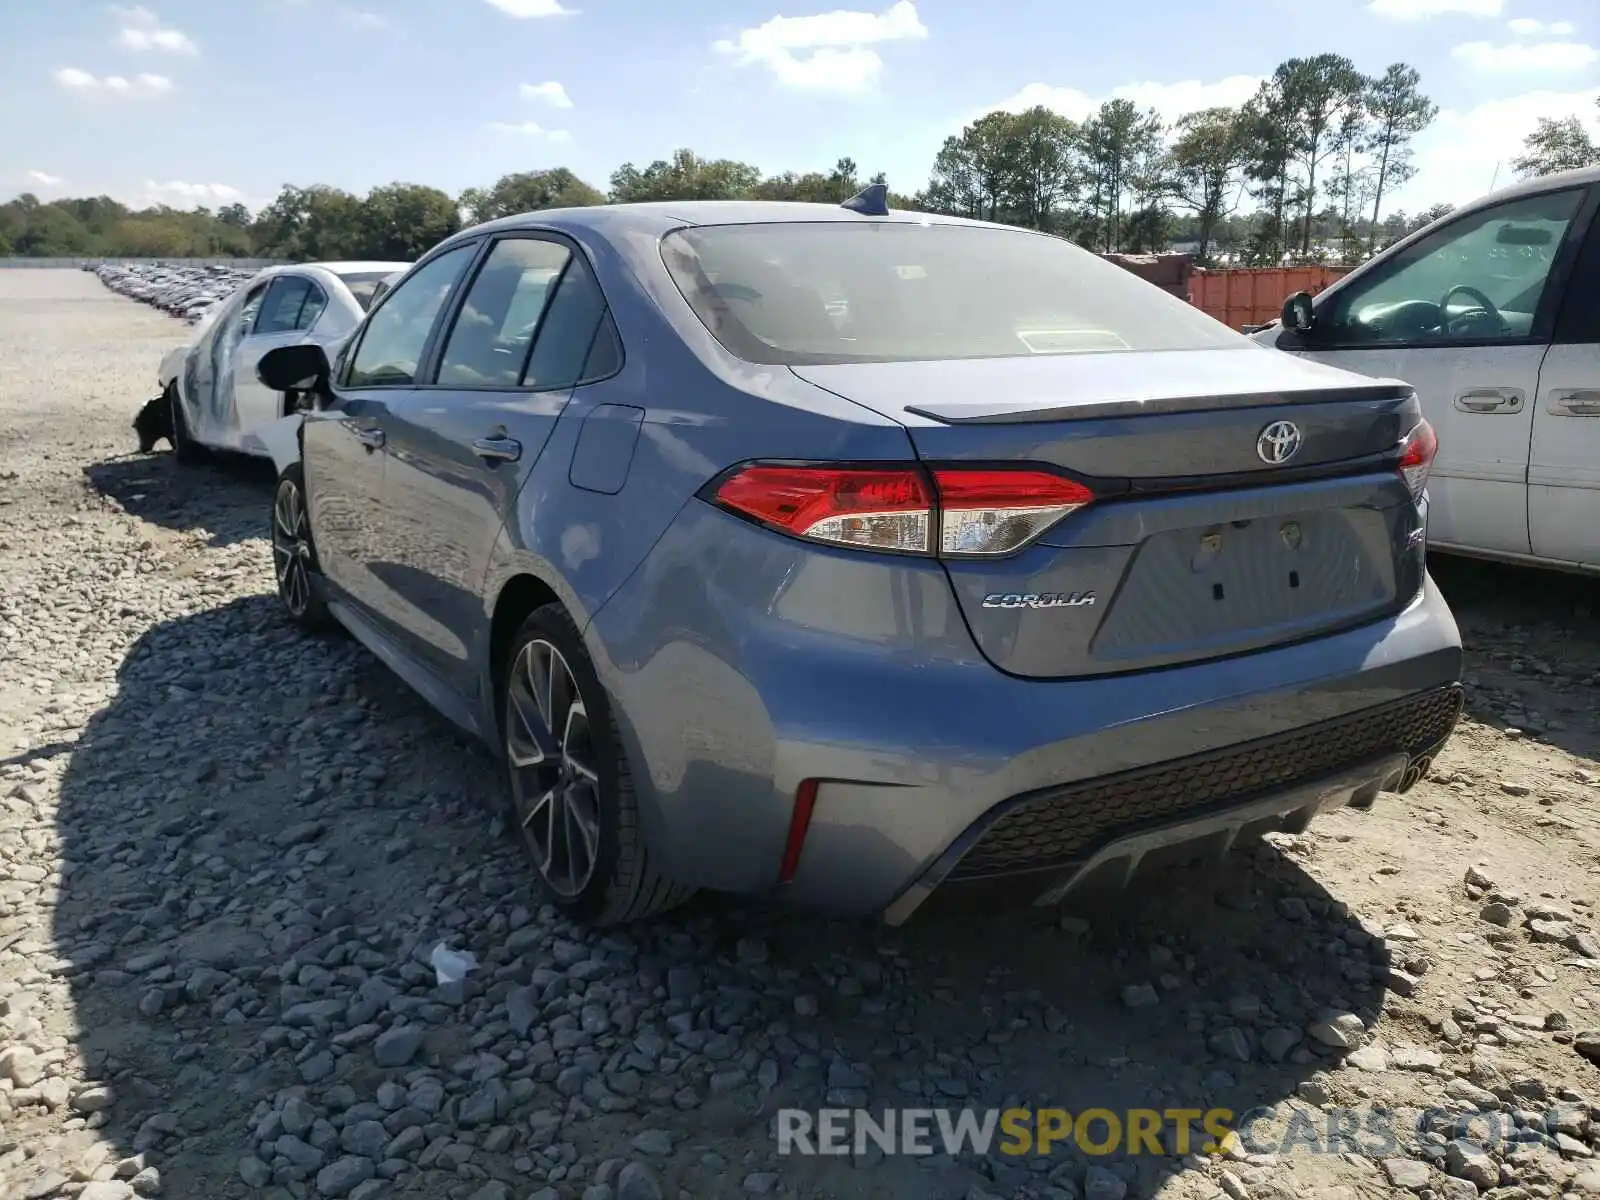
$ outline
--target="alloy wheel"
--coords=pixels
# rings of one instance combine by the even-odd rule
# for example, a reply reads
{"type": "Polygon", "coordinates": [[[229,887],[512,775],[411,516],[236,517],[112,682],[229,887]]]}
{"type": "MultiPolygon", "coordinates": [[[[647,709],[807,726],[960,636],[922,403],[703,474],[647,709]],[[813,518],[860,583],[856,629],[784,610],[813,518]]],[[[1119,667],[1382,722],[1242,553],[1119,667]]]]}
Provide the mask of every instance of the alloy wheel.
{"type": "Polygon", "coordinates": [[[577,898],[595,873],[600,837],[600,793],[588,712],[569,664],[558,649],[548,641],[536,639],[525,644],[512,663],[508,687],[505,738],[517,819],[535,864],[547,885],[563,899],[577,898]]]}
{"type": "Polygon", "coordinates": [[[274,506],[272,547],[279,594],[290,615],[298,619],[306,613],[311,599],[310,565],[312,555],[307,527],[305,506],[298,486],[292,479],[285,479],[280,483],[274,506]]]}

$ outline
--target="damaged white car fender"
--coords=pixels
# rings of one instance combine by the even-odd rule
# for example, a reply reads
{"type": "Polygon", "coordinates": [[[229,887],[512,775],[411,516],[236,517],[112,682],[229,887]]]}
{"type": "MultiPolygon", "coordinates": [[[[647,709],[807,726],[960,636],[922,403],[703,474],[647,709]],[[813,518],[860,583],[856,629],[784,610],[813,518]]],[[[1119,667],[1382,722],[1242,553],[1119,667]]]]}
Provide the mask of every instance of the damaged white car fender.
{"type": "Polygon", "coordinates": [[[269,424],[257,428],[256,434],[273,461],[276,475],[281,477],[289,467],[299,462],[301,457],[299,431],[305,414],[296,412],[269,424]]]}
{"type": "Polygon", "coordinates": [[[172,349],[162,358],[158,371],[158,383],[163,392],[169,386],[174,385],[182,373],[190,345],[182,345],[172,349]]]}

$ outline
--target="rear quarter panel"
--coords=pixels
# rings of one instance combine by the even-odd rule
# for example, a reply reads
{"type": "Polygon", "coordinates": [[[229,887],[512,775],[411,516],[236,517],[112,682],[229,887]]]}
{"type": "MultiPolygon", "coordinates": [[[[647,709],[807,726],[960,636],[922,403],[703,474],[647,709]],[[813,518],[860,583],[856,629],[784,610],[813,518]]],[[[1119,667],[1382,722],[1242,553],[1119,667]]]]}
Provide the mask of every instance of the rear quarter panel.
{"type": "MultiPolygon", "coordinates": [[[[499,594],[514,576],[531,575],[550,586],[582,630],[636,569],[697,491],[728,466],[752,458],[911,459],[915,454],[901,425],[801,380],[784,368],[754,366],[690,343],[659,307],[665,275],[653,237],[617,247],[608,239],[567,230],[590,256],[624,346],[624,366],[613,378],[574,389],[496,542],[485,581],[485,638],[499,594]],[[644,412],[620,489],[610,494],[573,485],[573,457],[586,421],[601,406],[627,406],[644,412]]],[[[605,647],[591,637],[589,647],[604,680],[613,670],[605,647]]],[[[670,612],[659,617],[670,626],[670,612]]]]}

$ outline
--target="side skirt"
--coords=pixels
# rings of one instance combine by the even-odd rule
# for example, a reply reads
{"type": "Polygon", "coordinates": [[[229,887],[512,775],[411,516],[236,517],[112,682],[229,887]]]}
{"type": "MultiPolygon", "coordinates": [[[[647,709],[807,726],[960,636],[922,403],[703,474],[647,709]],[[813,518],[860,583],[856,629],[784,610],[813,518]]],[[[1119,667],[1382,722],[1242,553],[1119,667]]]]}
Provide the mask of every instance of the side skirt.
{"type": "MultiPolygon", "coordinates": [[[[480,725],[472,705],[466,702],[432,673],[409,656],[373,622],[348,602],[330,595],[328,601],[330,614],[353,636],[442,715],[459,727],[481,741],[489,741],[480,725]]],[[[318,579],[325,595],[329,590],[325,580],[318,579]]]]}

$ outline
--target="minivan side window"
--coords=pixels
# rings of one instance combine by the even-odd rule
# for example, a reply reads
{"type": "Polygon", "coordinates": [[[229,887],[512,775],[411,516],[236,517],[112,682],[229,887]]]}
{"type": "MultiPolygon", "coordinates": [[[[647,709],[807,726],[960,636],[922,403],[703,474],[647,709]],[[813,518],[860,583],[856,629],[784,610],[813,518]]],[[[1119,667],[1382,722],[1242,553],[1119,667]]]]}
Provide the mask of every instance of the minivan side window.
{"type": "Polygon", "coordinates": [[[369,317],[341,386],[353,388],[412,384],[436,320],[478,250],[478,243],[466,243],[440,254],[402,280],[369,317]]]}
{"type": "Polygon", "coordinates": [[[561,242],[531,238],[507,238],[496,243],[471,284],[440,356],[437,383],[442,386],[465,388],[513,388],[517,386],[536,330],[540,328],[549,300],[571,255],[561,242]]]}
{"type": "Polygon", "coordinates": [[[1585,192],[1579,188],[1511,200],[1451,222],[1333,294],[1318,309],[1310,341],[1311,346],[1412,346],[1525,341],[1536,334],[1535,323],[1553,268],[1585,192]]]}

